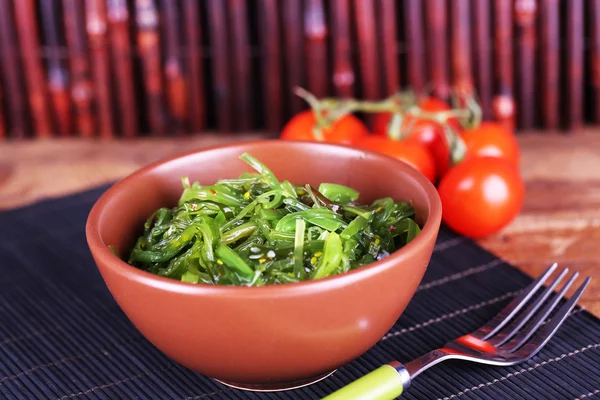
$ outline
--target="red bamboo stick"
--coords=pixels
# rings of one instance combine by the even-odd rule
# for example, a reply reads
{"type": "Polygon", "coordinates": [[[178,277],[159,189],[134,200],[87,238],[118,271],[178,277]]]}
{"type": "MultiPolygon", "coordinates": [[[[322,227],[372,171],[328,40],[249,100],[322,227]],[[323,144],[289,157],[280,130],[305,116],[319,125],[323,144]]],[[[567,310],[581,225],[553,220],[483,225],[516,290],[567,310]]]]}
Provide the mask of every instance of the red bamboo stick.
{"type": "Polygon", "coordinates": [[[515,106],[513,94],[514,87],[513,66],[513,25],[512,2],[504,0],[494,0],[494,56],[496,67],[496,75],[497,95],[494,97],[492,106],[495,118],[509,129],[514,129],[514,120],[515,106]]]}
{"type": "Polygon", "coordinates": [[[208,10],[209,31],[211,43],[212,57],[213,85],[214,85],[216,116],[217,128],[222,131],[231,131],[233,115],[231,102],[232,98],[230,86],[230,76],[228,54],[228,38],[225,7],[225,3],[220,0],[208,0],[207,6],[208,10]]]}
{"type": "Polygon", "coordinates": [[[301,0],[287,0],[281,3],[282,7],[284,32],[284,56],[286,72],[286,86],[285,90],[289,100],[289,113],[295,114],[307,107],[304,101],[293,93],[293,88],[304,86],[304,60],[303,53],[297,50],[303,46],[303,39],[302,4],[301,0]]]}
{"type": "Polygon", "coordinates": [[[326,22],[323,0],[307,0],[305,4],[304,17],[304,32],[306,43],[306,62],[308,81],[308,90],[318,97],[324,97],[328,95],[328,81],[327,43],[328,29],[326,22]]]}
{"type": "Polygon", "coordinates": [[[405,34],[407,45],[408,78],[410,86],[418,93],[421,93],[425,86],[424,65],[424,38],[423,27],[422,4],[421,0],[405,0],[405,34]]]}
{"type": "Polygon", "coordinates": [[[477,0],[472,3],[474,7],[473,13],[475,26],[475,48],[474,50],[475,72],[477,91],[484,119],[490,119],[492,110],[492,74],[491,51],[491,37],[490,4],[489,0],[477,0]]]}
{"type": "Polygon", "coordinates": [[[11,94],[4,99],[10,116],[11,124],[11,136],[18,138],[22,138],[26,136],[28,124],[28,119],[27,106],[22,85],[23,79],[22,68],[20,64],[20,59],[15,31],[14,21],[9,0],[0,0],[0,51],[4,56],[1,70],[3,74],[4,78],[6,93],[11,94]]]}
{"type": "Polygon", "coordinates": [[[335,88],[336,95],[342,97],[352,97],[355,78],[352,66],[351,41],[350,32],[350,7],[349,0],[334,0],[331,6],[333,10],[331,14],[332,20],[333,55],[334,61],[333,83],[335,88]]]}
{"type": "Polygon", "coordinates": [[[98,127],[101,138],[109,138],[113,136],[115,122],[112,107],[110,60],[108,50],[107,27],[107,14],[104,0],[86,0],[86,29],[90,50],[93,81],[93,89],[95,93],[96,105],[98,112],[98,127]]]}
{"type": "Polygon", "coordinates": [[[375,22],[375,3],[371,0],[355,0],[355,17],[357,29],[358,45],[360,53],[359,61],[363,92],[363,97],[367,99],[378,99],[381,95],[379,82],[378,67],[377,42],[375,22]]]}
{"type": "Polygon", "coordinates": [[[517,114],[519,127],[523,129],[531,129],[535,124],[535,109],[533,106],[534,102],[535,80],[534,76],[535,70],[535,49],[537,40],[535,26],[537,7],[535,0],[515,0],[515,19],[517,30],[517,66],[519,73],[518,96],[519,105],[517,114]]]}
{"type": "Polygon", "coordinates": [[[4,114],[3,109],[3,105],[4,101],[3,96],[3,90],[2,83],[0,80],[0,140],[6,139],[7,135],[7,128],[4,114]]]}
{"type": "Polygon", "coordinates": [[[447,100],[449,96],[449,85],[448,47],[447,36],[448,16],[446,11],[448,7],[447,0],[427,0],[426,7],[426,18],[428,30],[427,32],[428,44],[427,50],[428,54],[428,65],[430,80],[433,86],[432,94],[437,97],[442,99],[447,100]]]}
{"type": "MultiPolygon", "coordinates": [[[[567,4],[567,29],[568,79],[568,125],[571,131],[576,131],[580,129],[583,123],[583,64],[584,60],[583,43],[584,32],[583,17],[583,0],[570,0],[567,4]]],[[[600,21],[595,22],[600,24],[600,21]]]]}
{"type": "Polygon", "coordinates": [[[560,66],[559,50],[560,44],[559,28],[560,24],[559,11],[559,0],[542,0],[540,4],[541,51],[542,63],[541,73],[542,85],[542,116],[544,127],[551,129],[556,129],[559,124],[559,106],[560,78],[559,72],[560,66]]]}
{"type": "Polygon", "coordinates": [[[47,43],[47,66],[48,86],[55,119],[58,132],[61,136],[69,136],[72,132],[72,123],[71,104],[69,92],[69,75],[62,58],[61,54],[61,46],[58,29],[58,4],[57,0],[46,0],[41,3],[41,15],[43,32],[47,43]]]}
{"type": "Polygon", "coordinates": [[[397,44],[397,22],[396,18],[397,12],[396,8],[397,4],[394,0],[379,0],[381,21],[380,26],[382,56],[384,65],[383,67],[385,88],[385,95],[390,95],[396,92],[400,89],[400,75],[399,58],[397,44]]]}
{"type": "Polygon", "coordinates": [[[600,122],[600,22],[600,0],[591,0],[589,17],[591,32],[590,34],[591,38],[591,78],[593,90],[593,99],[594,103],[593,114],[593,118],[596,123],[600,122]]]}
{"type": "Polygon", "coordinates": [[[118,110],[120,111],[121,133],[126,137],[135,137],[138,133],[138,122],[137,109],[133,85],[134,83],[132,61],[132,49],[129,31],[129,22],[130,18],[126,0],[107,0],[107,13],[109,25],[109,34],[116,81],[118,110]]]}
{"type": "Polygon", "coordinates": [[[453,85],[459,92],[468,93],[472,93],[473,89],[473,85],[471,53],[470,16],[470,7],[469,0],[453,0],[451,4],[452,36],[452,52],[451,56],[453,75],[453,85]]]}
{"type": "Polygon", "coordinates": [[[251,129],[254,123],[253,113],[252,78],[251,73],[249,36],[247,2],[246,0],[229,0],[229,19],[232,32],[232,43],[233,77],[232,82],[236,95],[233,99],[236,118],[235,118],[237,130],[246,130],[251,129]]]}
{"type": "Polygon", "coordinates": [[[144,77],[143,81],[147,97],[148,114],[150,130],[153,135],[164,135],[166,132],[166,118],[164,106],[164,98],[163,89],[160,47],[159,16],[154,0],[136,0],[135,5],[135,16],[137,28],[137,46],[139,50],[144,77]]]}
{"type": "Polygon", "coordinates": [[[164,72],[166,80],[167,96],[167,103],[169,107],[169,113],[174,125],[173,129],[176,134],[184,133],[186,121],[188,116],[187,91],[187,81],[184,75],[184,67],[181,58],[181,40],[179,15],[177,5],[175,0],[162,0],[162,7],[164,19],[163,25],[164,29],[165,44],[164,49],[165,59],[164,72]]]}
{"type": "Polygon", "coordinates": [[[83,137],[89,137],[93,135],[94,131],[93,94],[90,67],[88,59],[85,37],[83,9],[83,5],[80,0],[63,0],[65,28],[67,43],[69,51],[69,64],[71,72],[71,98],[75,107],[76,125],[76,132],[83,137]]]}
{"type": "Polygon", "coordinates": [[[35,5],[33,0],[20,0],[13,3],[15,8],[15,17],[25,76],[25,80],[28,88],[29,104],[32,111],[32,116],[34,123],[35,135],[42,137],[48,137],[52,136],[52,125],[50,109],[47,96],[47,88],[41,59],[39,56],[40,45],[38,39],[39,35],[38,26],[36,22],[35,5]]]}
{"type": "Polygon", "coordinates": [[[282,102],[281,79],[282,72],[281,65],[280,34],[278,24],[278,9],[279,3],[275,0],[261,0],[259,3],[259,13],[262,17],[264,22],[260,24],[260,40],[265,62],[262,68],[262,78],[267,107],[264,107],[264,113],[267,129],[272,132],[278,131],[282,126],[282,117],[283,111],[282,102]]]}
{"type": "Polygon", "coordinates": [[[191,126],[192,131],[197,132],[204,128],[206,121],[204,91],[205,91],[204,76],[204,68],[202,62],[200,22],[200,8],[197,0],[184,0],[183,5],[185,32],[185,36],[187,40],[189,87],[188,93],[189,97],[188,103],[191,126]]]}

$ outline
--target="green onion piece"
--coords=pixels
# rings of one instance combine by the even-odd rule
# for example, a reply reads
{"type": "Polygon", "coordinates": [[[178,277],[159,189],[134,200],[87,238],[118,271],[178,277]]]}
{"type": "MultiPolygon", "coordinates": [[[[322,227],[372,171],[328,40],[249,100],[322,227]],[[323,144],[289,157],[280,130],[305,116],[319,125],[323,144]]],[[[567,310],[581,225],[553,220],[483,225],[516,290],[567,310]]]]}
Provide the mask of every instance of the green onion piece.
{"type": "Polygon", "coordinates": [[[258,200],[255,200],[249,204],[240,211],[239,214],[229,221],[220,227],[221,231],[227,230],[228,229],[238,221],[242,219],[243,218],[255,208],[258,203],[258,200]]]}
{"type": "Polygon", "coordinates": [[[331,201],[341,203],[346,203],[353,202],[357,200],[359,196],[359,192],[353,189],[343,185],[331,183],[321,183],[318,190],[322,194],[331,201]]]}
{"type": "Polygon", "coordinates": [[[296,199],[297,195],[296,191],[294,187],[288,180],[284,180],[281,184],[281,187],[283,191],[283,195],[287,198],[291,198],[296,199]]]}
{"type": "Polygon", "coordinates": [[[321,259],[318,261],[317,266],[312,275],[312,279],[319,279],[327,277],[335,273],[337,268],[342,264],[343,254],[342,242],[339,235],[334,232],[330,232],[325,240],[324,251],[321,259]]]}
{"type": "Polygon", "coordinates": [[[215,252],[217,256],[224,264],[233,269],[243,278],[251,282],[254,277],[254,270],[233,250],[226,245],[222,244],[218,244],[216,248],[215,252]]]}
{"type": "Polygon", "coordinates": [[[192,186],[192,187],[185,189],[179,201],[179,205],[192,200],[205,201],[211,201],[229,206],[240,207],[244,204],[239,199],[227,193],[219,192],[216,188],[211,186],[197,187],[192,186]]]}
{"type": "Polygon", "coordinates": [[[243,153],[239,158],[244,161],[248,164],[260,174],[268,185],[273,189],[281,189],[281,184],[271,170],[262,163],[248,153],[243,153]]]}
{"type": "Polygon", "coordinates": [[[219,226],[223,226],[226,222],[226,217],[223,211],[219,210],[216,216],[215,215],[215,220],[219,226]]]}
{"type": "Polygon", "coordinates": [[[369,220],[372,214],[373,214],[373,210],[366,210],[358,207],[345,205],[341,207],[345,212],[360,216],[365,219],[369,220]]]}
{"type": "Polygon", "coordinates": [[[309,196],[313,202],[313,207],[316,208],[320,208],[322,207],[317,198],[314,194],[310,185],[308,183],[304,188],[309,196]]]}
{"type": "Polygon", "coordinates": [[[304,252],[304,240],[306,224],[303,219],[297,219],[296,222],[295,236],[294,247],[294,275],[300,279],[304,279],[305,277],[303,254],[304,252]]]}
{"type": "Polygon", "coordinates": [[[220,236],[220,232],[217,224],[215,220],[209,217],[203,216],[196,226],[202,235],[204,242],[204,246],[203,248],[209,261],[214,261],[214,257],[213,248],[216,246],[220,236]]]}
{"type": "Polygon", "coordinates": [[[316,216],[314,217],[307,217],[306,221],[310,223],[310,224],[318,226],[329,231],[336,231],[344,225],[344,223],[336,219],[326,217],[316,216]]]}
{"type": "Polygon", "coordinates": [[[192,272],[187,271],[189,272],[186,272],[182,275],[181,280],[183,282],[194,283],[198,283],[200,280],[200,275],[192,272]]]}
{"type": "Polygon", "coordinates": [[[159,243],[156,250],[150,250],[146,251],[135,248],[132,252],[132,257],[135,261],[156,263],[167,262],[182,250],[193,238],[197,229],[195,225],[192,225],[187,228],[178,236],[163,243],[159,243]]]}
{"type": "Polygon", "coordinates": [[[241,239],[249,236],[255,231],[257,227],[254,222],[247,222],[230,230],[226,232],[221,235],[221,243],[228,244],[236,242],[241,239]]]}
{"type": "Polygon", "coordinates": [[[421,231],[420,227],[412,220],[410,219],[406,219],[407,222],[408,220],[408,225],[406,243],[408,243],[414,239],[421,231]]]}
{"type": "Polygon", "coordinates": [[[368,220],[360,216],[355,217],[348,225],[340,234],[341,238],[345,240],[348,240],[359,233],[368,223],[368,220]]]}

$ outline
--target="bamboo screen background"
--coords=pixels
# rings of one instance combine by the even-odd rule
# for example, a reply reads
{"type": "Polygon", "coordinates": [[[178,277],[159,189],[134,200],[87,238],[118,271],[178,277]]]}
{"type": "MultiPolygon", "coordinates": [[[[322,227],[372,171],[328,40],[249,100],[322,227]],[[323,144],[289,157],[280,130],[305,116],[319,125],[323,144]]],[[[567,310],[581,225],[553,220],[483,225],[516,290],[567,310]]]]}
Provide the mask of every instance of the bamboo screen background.
{"type": "Polygon", "coordinates": [[[575,132],[584,124],[600,122],[600,0],[140,0],[0,0],[0,138],[67,136],[94,137],[135,137],[141,135],[179,135],[205,132],[278,131],[292,114],[306,107],[303,101],[291,93],[297,84],[320,96],[353,96],[363,98],[381,98],[401,88],[432,89],[437,96],[446,96],[451,85],[474,89],[482,103],[485,117],[498,119],[518,129],[547,128],[575,132]]]}

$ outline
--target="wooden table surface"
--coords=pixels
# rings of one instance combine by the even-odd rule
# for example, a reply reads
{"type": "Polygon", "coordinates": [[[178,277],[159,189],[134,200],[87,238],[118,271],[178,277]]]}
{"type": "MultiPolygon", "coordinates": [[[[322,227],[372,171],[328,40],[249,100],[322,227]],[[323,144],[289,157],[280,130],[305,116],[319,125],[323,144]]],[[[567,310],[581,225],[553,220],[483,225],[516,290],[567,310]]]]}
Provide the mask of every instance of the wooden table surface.
{"type": "MultiPolygon", "coordinates": [[[[556,261],[594,279],[581,304],[600,317],[600,129],[594,128],[572,136],[547,132],[532,132],[519,135],[522,152],[522,173],[526,182],[526,195],[525,204],[520,216],[501,232],[480,242],[482,246],[512,263],[531,276],[536,276],[552,262],[556,261]]],[[[0,143],[0,209],[16,207],[48,197],[65,195],[118,179],[155,160],[187,150],[244,139],[260,138],[260,135],[204,135],[184,138],[154,139],[140,139],[133,141],[86,141],[78,139],[0,143]]]]}

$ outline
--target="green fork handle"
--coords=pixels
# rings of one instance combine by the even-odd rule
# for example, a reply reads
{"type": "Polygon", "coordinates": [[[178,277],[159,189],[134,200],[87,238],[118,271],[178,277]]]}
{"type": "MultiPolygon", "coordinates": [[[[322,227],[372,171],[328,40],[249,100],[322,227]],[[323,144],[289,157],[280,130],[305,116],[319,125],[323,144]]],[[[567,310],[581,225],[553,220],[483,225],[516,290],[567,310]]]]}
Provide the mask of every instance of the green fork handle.
{"type": "Polygon", "coordinates": [[[410,383],[410,377],[406,368],[400,363],[394,362],[380,367],[325,397],[321,400],[393,400],[400,396],[410,383]]]}

